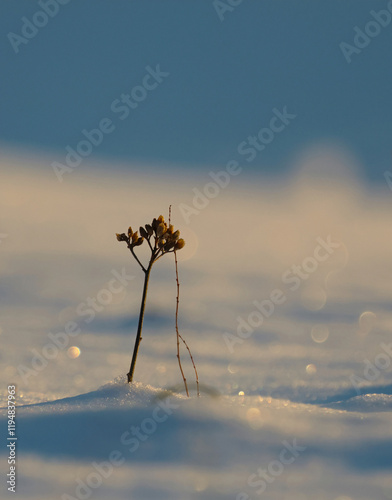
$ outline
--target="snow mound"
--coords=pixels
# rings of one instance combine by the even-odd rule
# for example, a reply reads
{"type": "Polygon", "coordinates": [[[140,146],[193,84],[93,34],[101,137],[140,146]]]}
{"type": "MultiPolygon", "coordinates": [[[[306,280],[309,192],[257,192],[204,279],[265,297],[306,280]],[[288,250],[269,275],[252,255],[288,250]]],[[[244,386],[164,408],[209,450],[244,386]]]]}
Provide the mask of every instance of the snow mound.
{"type": "Polygon", "coordinates": [[[28,412],[38,413],[42,412],[46,413],[50,412],[61,413],[80,410],[93,410],[91,411],[110,409],[116,409],[134,407],[144,407],[153,403],[163,393],[162,389],[139,383],[128,384],[127,380],[125,376],[121,376],[93,391],[76,396],[64,398],[53,401],[18,406],[18,411],[22,410],[28,412]]]}
{"type": "Polygon", "coordinates": [[[329,408],[355,412],[361,412],[365,413],[370,412],[386,412],[392,410],[392,395],[382,394],[366,394],[351,398],[345,401],[336,402],[328,405],[329,408]]]}

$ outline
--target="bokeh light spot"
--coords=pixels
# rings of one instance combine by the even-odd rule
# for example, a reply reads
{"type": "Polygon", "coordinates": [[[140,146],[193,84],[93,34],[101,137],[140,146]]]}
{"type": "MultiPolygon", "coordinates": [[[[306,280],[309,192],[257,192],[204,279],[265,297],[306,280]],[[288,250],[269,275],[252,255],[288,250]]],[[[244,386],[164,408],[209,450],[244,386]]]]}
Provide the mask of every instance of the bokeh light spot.
{"type": "Polygon", "coordinates": [[[373,312],[369,311],[365,311],[360,315],[358,323],[359,323],[359,327],[362,333],[369,333],[375,326],[377,321],[377,317],[376,316],[373,312]]]}
{"type": "Polygon", "coordinates": [[[251,407],[253,408],[248,409],[246,413],[246,418],[251,428],[256,429],[258,429],[262,427],[263,423],[262,424],[261,414],[260,410],[257,408],[251,407]]]}
{"type": "Polygon", "coordinates": [[[328,339],[329,335],[329,330],[327,326],[323,325],[314,325],[311,331],[311,337],[314,342],[318,343],[322,343],[326,341],[328,339]]]}
{"type": "Polygon", "coordinates": [[[81,353],[80,349],[76,346],[71,346],[67,351],[68,356],[72,359],[75,359],[79,357],[81,353]]]}
{"type": "Polygon", "coordinates": [[[316,374],[317,370],[317,369],[316,365],[312,364],[308,364],[306,367],[306,371],[308,375],[312,375],[316,374]]]}

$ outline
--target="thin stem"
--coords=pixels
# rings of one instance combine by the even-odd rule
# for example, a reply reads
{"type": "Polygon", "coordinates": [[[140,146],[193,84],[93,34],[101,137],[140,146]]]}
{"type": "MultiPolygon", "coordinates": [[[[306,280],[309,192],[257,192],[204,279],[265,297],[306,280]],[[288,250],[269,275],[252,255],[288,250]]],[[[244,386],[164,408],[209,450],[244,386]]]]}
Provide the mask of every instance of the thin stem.
{"type": "Polygon", "coordinates": [[[170,253],[170,251],[165,252],[161,253],[161,255],[159,255],[159,251],[154,258],[154,262],[155,262],[160,259],[160,258],[168,253],[170,253]]]}
{"type": "MultiPolygon", "coordinates": [[[[195,373],[197,392],[197,396],[199,397],[200,396],[199,387],[199,381],[198,374],[191,351],[187,343],[178,330],[178,326],[177,322],[178,318],[178,302],[177,300],[176,318],[176,322],[177,344],[177,351],[179,346],[179,340],[177,339],[181,339],[187,349],[195,372],[195,373]]],[[[178,264],[177,259],[176,252],[174,249],[175,263],[176,272],[177,292],[177,297],[179,300],[179,287],[178,268],[178,264]]]]}
{"type": "Polygon", "coordinates": [[[144,272],[146,273],[147,271],[140,261],[135,253],[133,248],[129,245],[128,247],[130,250],[132,254],[144,272]]]}
{"type": "Polygon", "coordinates": [[[150,236],[148,239],[147,237],[147,242],[151,250],[151,252],[153,252],[153,248],[150,241],[150,236]]]}
{"type": "Polygon", "coordinates": [[[199,384],[198,373],[195,365],[194,360],[189,347],[187,343],[183,337],[179,333],[179,338],[181,339],[185,346],[188,351],[195,373],[197,390],[197,395],[199,398],[200,394],[199,389],[199,384]]]}
{"type": "Polygon", "coordinates": [[[180,369],[183,379],[187,396],[189,397],[189,393],[187,384],[185,376],[182,368],[180,356],[180,351],[179,346],[180,348],[179,340],[180,336],[178,326],[178,321],[179,299],[179,290],[180,286],[178,277],[178,273],[177,262],[176,253],[174,252],[175,256],[176,272],[177,294],[176,299],[176,310],[175,323],[177,339],[177,357],[180,369]]]}
{"type": "Polygon", "coordinates": [[[138,326],[133,355],[129,373],[127,374],[128,378],[128,383],[132,383],[135,367],[137,357],[140,343],[142,339],[141,334],[143,323],[145,307],[147,294],[148,286],[149,279],[153,261],[150,261],[149,267],[145,271],[145,277],[142,298],[138,326]]]}

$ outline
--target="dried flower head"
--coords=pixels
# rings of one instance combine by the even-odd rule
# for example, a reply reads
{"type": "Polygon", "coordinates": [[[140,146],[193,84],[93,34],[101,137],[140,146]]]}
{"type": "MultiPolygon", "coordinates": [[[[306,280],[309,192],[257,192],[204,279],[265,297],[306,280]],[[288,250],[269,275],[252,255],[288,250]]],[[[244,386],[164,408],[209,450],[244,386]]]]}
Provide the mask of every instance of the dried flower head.
{"type": "Polygon", "coordinates": [[[156,230],[157,237],[161,237],[166,231],[167,228],[165,224],[163,223],[159,223],[156,230]]]}
{"type": "Polygon", "coordinates": [[[147,238],[148,238],[148,232],[142,227],[140,227],[139,230],[142,237],[147,238]]]}
{"type": "Polygon", "coordinates": [[[134,253],[134,248],[143,244],[144,240],[146,240],[151,251],[151,255],[150,262],[148,267],[166,253],[173,252],[182,248],[185,244],[184,240],[179,238],[180,234],[180,230],[174,230],[174,226],[165,222],[164,218],[161,214],[158,218],[154,218],[151,224],[147,224],[143,227],[142,225],[138,231],[133,232],[131,227],[128,228],[128,236],[124,233],[116,234],[117,241],[125,241],[128,245],[128,247],[138,261],[144,271],[147,269],[140,262],[134,253]]]}
{"type": "Polygon", "coordinates": [[[180,230],[174,230],[174,226],[170,222],[171,206],[169,209],[169,224],[166,223],[162,215],[152,220],[151,224],[146,224],[140,227],[138,231],[133,232],[130,226],[127,233],[116,233],[116,237],[118,241],[125,241],[133,256],[145,274],[143,292],[138,327],[132,359],[129,371],[127,375],[129,384],[133,381],[133,377],[141,336],[148,285],[151,270],[154,263],[165,254],[170,253],[174,253],[174,258],[176,269],[177,292],[176,309],[177,356],[184,382],[187,395],[189,396],[188,388],[181,364],[179,348],[179,338],[183,341],[188,350],[195,370],[197,387],[198,387],[198,377],[195,365],[188,345],[178,331],[178,319],[179,287],[176,251],[182,249],[185,244],[184,239],[180,238],[180,230]],[[142,245],[146,239],[151,254],[148,265],[144,266],[135,252],[135,248],[142,245]]]}
{"type": "Polygon", "coordinates": [[[179,239],[175,244],[175,250],[177,250],[182,249],[185,245],[185,241],[183,239],[179,239]]]}
{"type": "Polygon", "coordinates": [[[120,241],[128,241],[128,239],[126,235],[124,234],[126,233],[120,233],[122,234],[116,233],[117,240],[120,241]]]}

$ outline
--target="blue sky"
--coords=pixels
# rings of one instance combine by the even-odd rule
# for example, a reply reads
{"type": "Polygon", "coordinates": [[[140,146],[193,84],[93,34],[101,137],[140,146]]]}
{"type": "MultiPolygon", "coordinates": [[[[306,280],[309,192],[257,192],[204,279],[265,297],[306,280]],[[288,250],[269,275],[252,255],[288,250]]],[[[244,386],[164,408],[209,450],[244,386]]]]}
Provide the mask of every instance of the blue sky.
{"type": "Polygon", "coordinates": [[[83,138],[82,129],[94,129],[105,116],[112,120],[115,128],[92,153],[90,159],[172,165],[185,171],[191,168],[202,172],[233,159],[241,159],[237,151],[239,144],[269,124],[274,108],[295,114],[296,118],[248,167],[248,172],[284,175],[289,171],[292,158],[305,148],[321,141],[334,142],[349,149],[357,158],[367,179],[384,183],[383,172],[391,166],[392,135],[391,112],[391,60],[392,22],[386,26],[348,63],[338,45],[342,42],[353,44],[355,25],[362,29],[373,19],[370,12],[388,8],[388,1],[374,0],[244,1],[224,14],[221,22],[212,0],[164,0],[132,1],[74,0],[60,6],[57,14],[15,53],[8,37],[10,32],[20,35],[24,16],[30,20],[42,8],[37,1],[26,1],[0,3],[0,35],[2,78],[0,84],[1,121],[0,142],[2,148],[32,149],[37,152],[44,152],[49,161],[64,161],[66,145],[73,147],[83,138]],[[112,102],[142,83],[147,67],[157,66],[170,75],[122,120],[111,109],[112,102]]]}

